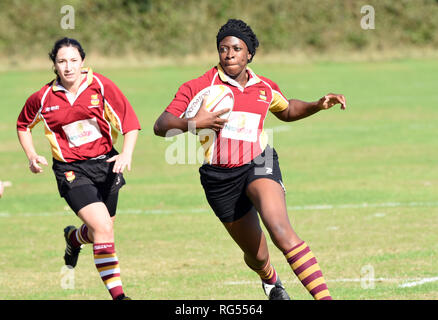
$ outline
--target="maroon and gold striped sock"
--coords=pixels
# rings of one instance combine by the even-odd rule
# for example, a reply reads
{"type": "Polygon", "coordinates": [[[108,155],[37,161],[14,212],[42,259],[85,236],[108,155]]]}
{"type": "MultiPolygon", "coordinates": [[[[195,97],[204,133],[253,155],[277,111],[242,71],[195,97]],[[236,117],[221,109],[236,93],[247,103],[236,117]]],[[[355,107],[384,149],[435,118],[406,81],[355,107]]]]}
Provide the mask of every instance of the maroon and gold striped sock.
{"type": "Polygon", "coordinates": [[[321,270],[315,257],[310,249],[304,241],[284,253],[285,256],[293,271],[315,300],[332,300],[326,284],[321,270]]]}
{"type": "Polygon", "coordinates": [[[93,242],[89,239],[88,232],[88,228],[84,223],[82,226],[76,229],[71,230],[69,234],[68,233],[68,237],[74,247],[79,247],[84,244],[92,243],[93,242]]]}
{"type": "Polygon", "coordinates": [[[251,266],[247,263],[248,267],[250,268],[258,274],[263,282],[269,284],[275,284],[277,280],[277,274],[275,269],[270,262],[270,259],[268,259],[267,264],[266,262],[265,266],[260,269],[256,269],[251,266]]]}
{"type": "Polygon", "coordinates": [[[94,255],[94,261],[97,269],[105,285],[114,300],[115,299],[124,294],[121,281],[120,274],[120,269],[117,256],[116,255],[114,243],[95,243],[93,247],[94,255]]]}

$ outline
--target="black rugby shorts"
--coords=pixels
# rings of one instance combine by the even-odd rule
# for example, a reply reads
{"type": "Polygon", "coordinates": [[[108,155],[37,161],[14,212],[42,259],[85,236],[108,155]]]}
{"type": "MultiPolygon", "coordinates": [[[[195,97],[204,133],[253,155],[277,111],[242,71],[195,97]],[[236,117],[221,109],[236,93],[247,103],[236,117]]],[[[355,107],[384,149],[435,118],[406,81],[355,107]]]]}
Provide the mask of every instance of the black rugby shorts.
{"type": "Polygon", "coordinates": [[[223,222],[232,222],[238,220],[251,210],[253,206],[251,201],[246,194],[247,187],[252,181],[262,178],[267,178],[278,182],[284,190],[280,168],[276,151],[268,145],[264,152],[247,164],[238,167],[230,168],[226,168],[205,164],[199,168],[201,183],[204,189],[207,200],[218,218],[223,222]]]}
{"type": "Polygon", "coordinates": [[[76,161],[68,163],[63,162],[53,159],[53,163],[52,168],[55,175],[60,196],[65,198],[72,210],[77,214],[80,209],[89,204],[96,202],[104,202],[110,212],[111,216],[115,215],[119,189],[126,183],[122,173],[117,174],[112,172],[114,162],[105,162],[110,158],[119,153],[113,148],[109,153],[94,159],[76,161]]]}

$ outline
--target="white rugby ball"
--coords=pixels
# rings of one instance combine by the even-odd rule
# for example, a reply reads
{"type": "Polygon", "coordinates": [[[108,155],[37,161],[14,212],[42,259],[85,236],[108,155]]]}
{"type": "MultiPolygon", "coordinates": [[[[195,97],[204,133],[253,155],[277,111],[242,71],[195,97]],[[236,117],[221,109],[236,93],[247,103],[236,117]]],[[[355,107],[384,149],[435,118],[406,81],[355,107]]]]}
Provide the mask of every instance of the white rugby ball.
{"type": "Polygon", "coordinates": [[[229,108],[231,110],[229,111],[219,117],[227,120],[232,110],[234,105],[234,95],[231,89],[224,85],[214,85],[205,88],[198,93],[190,102],[188,106],[184,115],[184,118],[191,118],[195,116],[199,110],[205,97],[207,100],[205,109],[210,112],[216,112],[225,109],[229,108]]]}

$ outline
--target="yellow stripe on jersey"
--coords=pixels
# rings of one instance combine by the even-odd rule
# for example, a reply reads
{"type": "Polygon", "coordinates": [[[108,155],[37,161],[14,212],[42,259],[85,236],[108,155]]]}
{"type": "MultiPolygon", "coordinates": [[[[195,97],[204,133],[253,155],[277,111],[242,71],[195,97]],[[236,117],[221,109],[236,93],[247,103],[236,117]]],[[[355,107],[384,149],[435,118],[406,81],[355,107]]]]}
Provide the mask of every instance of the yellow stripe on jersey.
{"type": "Polygon", "coordinates": [[[209,164],[212,156],[212,152],[214,148],[214,144],[215,138],[214,140],[215,133],[209,129],[205,130],[201,130],[198,134],[200,143],[204,150],[204,161],[209,164]]]}
{"type": "Polygon", "coordinates": [[[265,150],[266,146],[267,147],[269,140],[269,138],[266,132],[265,132],[263,128],[261,134],[260,132],[259,141],[261,150],[265,150]]]}
{"type": "Polygon", "coordinates": [[[269,109],[271,112],[279,112],[283,111],[288,108],[289,104],[289,103],[278,91],[272,90],[273,98],[271,103],[269,109]]]}
{"type": "Polygon", "coordinates": [[[104,103],[104,116],[106,120],[110,122],[111,126],[117,130],[111,130],[111,134],[113,142],[113,144],[115,144],[117,140],[118,136],[118,132],[121,132],[121,126],[119,122],[117,117],[112,110],[107,104],[108,103],[104,103]]]}
{"type": "Polygon", "coordinates": [[[48,128],[46,122],[44,126],[45,134],[46,138],[48,139],[51,146],[51,148],[52,154],[55,159],[59,161],[65,162],[65,160],[63,159],[61,151],[56,139],[55,133],[54,133],[48,128]]]}
{"type": "Polygon", "coordinates": [[[32,123],[27,126],[27,131],[31,131],[36,125],[38,123],[41,121],[41,117],[39,113],[32,123]]]}

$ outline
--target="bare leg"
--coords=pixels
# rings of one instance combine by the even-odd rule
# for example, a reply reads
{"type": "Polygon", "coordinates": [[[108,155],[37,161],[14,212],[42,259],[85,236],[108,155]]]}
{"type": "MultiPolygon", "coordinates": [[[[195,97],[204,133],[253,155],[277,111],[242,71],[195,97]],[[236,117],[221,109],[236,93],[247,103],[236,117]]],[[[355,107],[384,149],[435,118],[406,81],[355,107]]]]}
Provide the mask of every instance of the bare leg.
{"type": "Polygon", "coordinates": [[[295,274],[301,282],[315,299],[332,299],[329,292],[322,273],[315,256],[305,242],[301,240],[292,228],[288,216],[284,193],[282,187],[276,182],[269,179],[261,178],[250,183],[247,189],[247,194],[260,214],[261,218],[269,233],[274,244],[282,251],[295,274]]]}
{"type": "Polygon", "coordinates": [[[113,222],[115,217],[110,217],[108,210],[103,202],[96,202],[88,205],[79,210],[78,216],[87,226],[89,230],[88,234],[91,240],[95,243],[115,242],[114,241],[113,222]]]}
{"type": "Polygon", "coordinates": [[[283,252],[302,242],[291,226],[288,215],[283,188],[276,182],[270,179],[261,178],[250,183],[247,189],[247,194],[260,214],[261,218],[269,233],[274,244],[283,252]]]}

